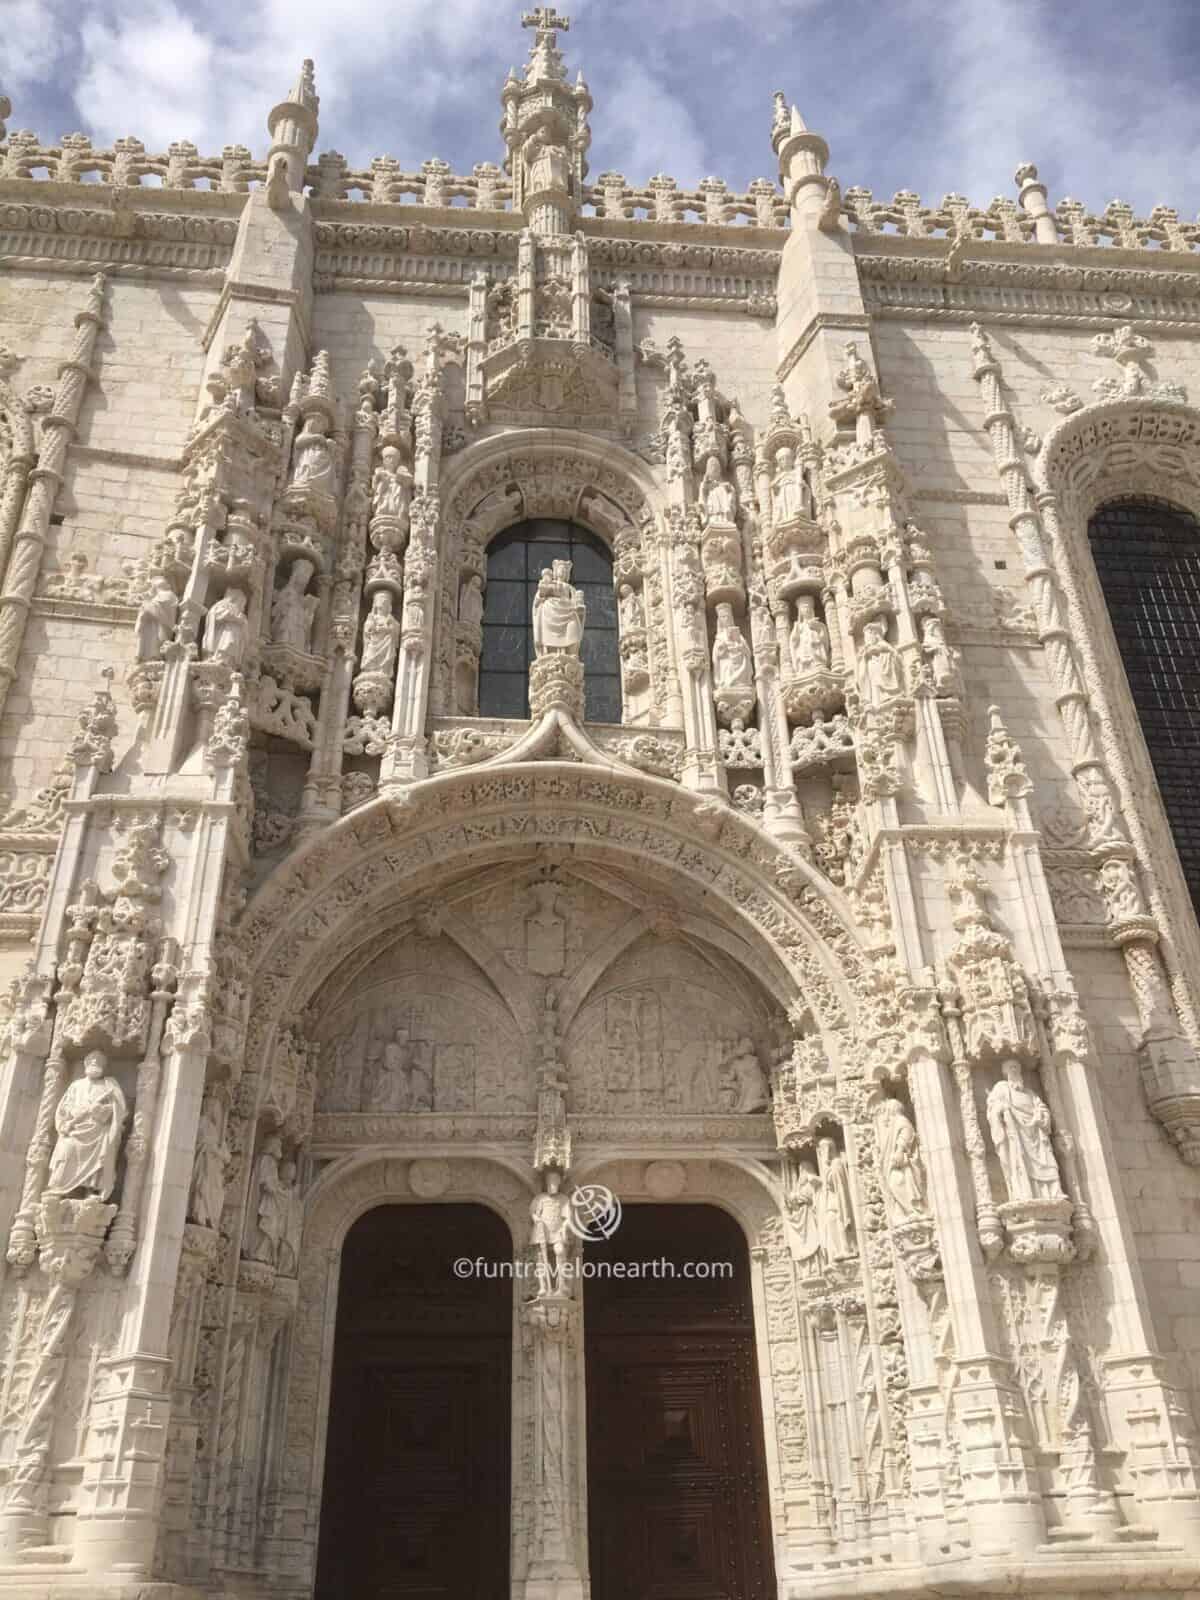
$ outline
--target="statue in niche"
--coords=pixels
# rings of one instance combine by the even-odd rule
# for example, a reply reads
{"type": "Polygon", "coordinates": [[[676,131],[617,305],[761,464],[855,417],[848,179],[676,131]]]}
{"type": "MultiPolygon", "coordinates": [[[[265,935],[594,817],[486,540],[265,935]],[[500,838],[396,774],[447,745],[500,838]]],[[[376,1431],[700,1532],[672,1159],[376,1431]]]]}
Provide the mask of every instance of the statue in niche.
{"type": "Polygon", "coordinates": [[[750,1113],[762,1111],[767,1107],[769,1096],[767,1081],[752,1040],[742,1035],[736,1040],[723,1068],[722,1097],[730,1111],[737,1113],[750,1113]]]}
{"type": "Polygon", "coordinates": [[[726,601],[717,605],[717,629],[712,652],[713,687],[715,691],[747,689],[753,686],[753,665],[750,650],[734,617],[732,606],[726,601]]]}
{"type": "Polygon", "coordinates": [[[282,1145],[278,1135],[270,1135],[264,1142],[256,1163],[250,1213],[247,1219],[242,1253],[249,1259],[275,1267],[277,1263],[279,1248],[286,1222],[286,1196],[280,1174],[282,1145]]]}
{"type": "Polygon", "coordinates": [[[567,191],[569,176],[568,154],[565,147],[540,132],[529,139],[525,149],[526,168],[528,175],[527,193],[537,193],[549,190],[567,191]]]}
{"type": "Polygon", "coordinates": [[[807,492],[802,476],[795,467],[795,451],[792,447],[784,446],[777,451],[771,488],[773,519],[776,524],[784,523],[797,518],[808,515],[807,492]]]}
{"type": "Polygon", "coordinates": [[[817,1211],[822,1248],[829,1262],[855,1256],[855,1227],[846,1156],[832,1137],[819,1139],[817,1146],[818,1164],[821,1180],[817,1211]]]}
{"type": "Polygon", "coordinates": [[[555,560],[551,568],[542,570],[532,609],[535,653],[539,657],[553,653],[563,653],[578,658],[586,617],[586,609],[582,593],[570,583],[572,564],[569,560],[555,560]]]}
{"type": "Polygon", "coordinates": [[[957,654],[948,644],[945,634],[944,622],[940,616],[926,615],[921,620],[921,641],[923,651],[930,661],[934,686],[939,691],[953,692],[958,685],[958,672],[955,658],[957,654]]]}
{"type": "Polygon", "coordinates": [[[66,1196],[82,1190],[96,1194],[102,1201],[108,1199],[114,1189],[123,1129],[128,1112],[125,1096],[117,1080],[106,1073],[107,1058],[103,1052],[95,1049],[84,1057],[83,1074],[69,1085],[55,1111],[54,1121],[57,1138],[52,1154],[45,1193],[66,1196]]]}
{"type": "Polygon", "coordinates": [[[544,1175],[544,1191],[531,1201],[532,1244],[536,1254],[536,1270],[540,1295],[562,1293],[565,1288],[564,1267],[567,1253],[570,1204],[567,1196],[561,1193],[562,1175],[556,1168],[549,1168],[544,1175]]]}
{"type": "Polygon", "coordinates": [[[987,1100],[987,1120],[1002,1171],[1009,1201],[1060,1200],[1065,1197],[1051,1140],[1051,1116],[1048,1106],[1024,1081],[1024,1071],[1020,1060],[1009,1058],[1001,1063],[1002,1078],[990,1089],[987,1100]]]}
{"type": "Polygon", "coordinates": [[[135,624],[136,646],[136,660],[140,663],[158,660],[163,647],[173,636],[180,603],[169,580],[162,573],[154,575],[152,592],[140,607],[135,624]]]}
{"type": "Polygon", "coordinates": [[[315,571],[314,563],[301,556],[294,561],[286,581],[274,596],[271,612],[272,639],[275,644],[306,654],[310,652],[311,636],[318,603],[316,596],[306,594],[308,585],[315,571]]]}
{"type": "Polygon", "coordinates": [[[394,667],[400,634],[400,623],[394,618],[392,594],[385,590],[378,590],[373,596],[371,609],[364,622],[362,632],[362,656],[360,668],[361,672],[390,676],[394,667]]]}
{"type": "Polygon", "coordinates": [[[628,584],[623,584],[620,589],[618,598],[620,631],[623,636],[633,632],[643,630],[645,625],[642,602],[638,591],[628,584]]]}
{"type": "Polygon", "coordinates": [[[458,617],[460,622],[473,627],[481,627],[484,613],[484,597],[482,577],[477,573],[471,573],[463,581],[460,589],[458,617]]]}
{"type": "Polygon", "coordinates": [[[785,1154],[782,1171],[784,1202],[791,1233],[791,1252],[794,1258],[801,1261],[810,1260],[817,1256],[822,1247],[819,1219],[819,1202],[821,1183],[817,1173],[810,1164],[789,1152],[785,1154]]]}
{"type": "Polygon", "coordinates": [[[700,493],[707,521],[730,524],[736,524],[737,504],[736,491],[731,483],[722,477],[720,464],[716,457],[710,456],[706,461],[700,493]]]}
{"type": "Polygon", "coordinates": [[[204,1100],[199,1121],[195,1158],[188,1205],[188,1219],[203,1228],[218,1229],[224,1201],[225,1175],[231,1154],[222,1135],[220,1106],[210,1095],[204,1100]]]}
{"type": "Polygon", "coordinates": [[[901,1102],[894,1098],[886,1098],[876,1112],[876,1130],[879,1147],[879,1173],[888,1205],[898,1217],[905,1218],[928,1214],[927,1178],[916,1131],[901,1102]]]}
{"type": "Polygon", "coordinates": [[[372,515],[378,517],[385,517],[407,521],[413,486],[413,474],[405,465],[401,451],[394,446],[386,446],[381,453],[381,465],[375,469],[372,479],[372,515]]]}
{"type": "Polygon", "coordinates": [[[277,1270],[282,1277],[298,1277],[303,1225],[303,1202],[300,1190],[297,1162],[293,1156],[283,1163],[280,1174],[283,1196],[283,1211],[284,1221],[278,1249],[277,1270]]]}
{"type": "Polygon", "coordinates": [[[328,494],[333,494],[334,467],[331,445],[325,434],[328,427],[327,419],[319,413],[312,413],[307,417],[294,446],[294,468],[292,482],[293,487],[304,487],[328,494]]]}
{"type": "Polygon", "coordinates": [[[247,597],[243,590],[233,587],[209,610],[206,621],[203,644],[205,657],[236,669],[241,663],[245,648],[248,626],[246,613],[247,597]]]}
{"type": "Polygon", "coordinates": [[[793,671],[797,676],[828,670],[831,662],[830,639],[827,626],[816,613],[816,603],[813,595],[801,594],[796,598],[796,618],[790,634],[790,643],[793,671]]]}
{"type": "Polygon", "coordinates": [[[862,646],[859,654],[858,675],[860,692],[868,705],[876,705],[903,693],[904,683],[902,665],[898,652],[886,638],[886,624],[881,618],[873,618],[864,625],[862,646]]]}

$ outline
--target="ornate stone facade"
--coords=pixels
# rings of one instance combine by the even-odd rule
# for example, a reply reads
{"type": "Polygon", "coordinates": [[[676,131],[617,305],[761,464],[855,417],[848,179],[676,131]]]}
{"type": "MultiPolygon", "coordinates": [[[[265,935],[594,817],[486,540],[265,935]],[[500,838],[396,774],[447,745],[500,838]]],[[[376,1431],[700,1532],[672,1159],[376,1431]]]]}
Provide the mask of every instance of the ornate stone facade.
{"type": "Polygon", "coordinates": [[[354,169],[315,148],[319,109],[311,63],[270,116],[267,159],[232,145],[217,159],[0,131],[0,951],[9,979],[0,1082],[0,1595],[307,1600],[314,1578],[342,1239],[378,1204],[482,1202],[541,1267],[513,1322],[513,1600],[582,1600],[589,1593],[583,1306],[562,1275],[561,1196],[588,1182],[638,1201],[712,1202],[738,1219],[749,1248],[777,1594],[933,1594],[957,1583],[1042,1595],[1200,1590],[1199,936],[1088,547],[1088,519],[1107,500],[1152,494],[1200,516],[1200,231],[1168,210],[1052,208],[1032,166],[987,210],[838,186],[825,142],[780,95],[770,130],[782,186],[588,178],[591,95],[566,75],[554,11],[540,9],[526,68],[503,85],[505,166],[354,169]],[[476,716],[491,541],[541,517],[578,523],[611,552],[622,721],[584,720],[589,604],[560,560],[539,593],[527,721],[476,716]]]}

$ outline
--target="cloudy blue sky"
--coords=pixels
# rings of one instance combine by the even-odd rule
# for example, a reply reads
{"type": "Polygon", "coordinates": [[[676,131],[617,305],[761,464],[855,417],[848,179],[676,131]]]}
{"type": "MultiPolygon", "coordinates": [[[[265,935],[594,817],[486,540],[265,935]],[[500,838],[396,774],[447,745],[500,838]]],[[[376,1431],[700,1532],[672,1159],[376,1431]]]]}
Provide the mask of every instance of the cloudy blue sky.
{"type": "MultiPolygon", "coordinates": [[[[1011,189],[1017,161],[1036,160],[1054,200],[1068,194],[1097,209],[1116,196],[1143,210],[1162,200],[1192,218],[1200,205],[1200,12],[1194,0],[663,0],[586,0],[568,5],[573,27],[563,41],[571,70],[582,65],[594,96],[592,173],[613,167],[638,183],[661,170],[688,186],[712,172],[736,187],[774,171],[768,138],[771,92],[781,87],[832,145],[831,172],[884,198],[907,186],[933,202],[954,189],[980,204],[1011,189]]],[[[9,128],[33,128],[47,141],[77,129],[101,143],[131,132],[156,151],[185,136],[210,155],[232,141],[265,151],[264,114],[290,84],[301,56],[314,56],[322,104],[319,149],[337,148],[356,165],[384,152],[411,166],[436,153],[467,172],[474,161],[499,158],[499,87],[508,66],[524,59],[528,38],[519,28],[519,5],[493,0],[0,0],[0,87],[14,102],[9,128]]]]}

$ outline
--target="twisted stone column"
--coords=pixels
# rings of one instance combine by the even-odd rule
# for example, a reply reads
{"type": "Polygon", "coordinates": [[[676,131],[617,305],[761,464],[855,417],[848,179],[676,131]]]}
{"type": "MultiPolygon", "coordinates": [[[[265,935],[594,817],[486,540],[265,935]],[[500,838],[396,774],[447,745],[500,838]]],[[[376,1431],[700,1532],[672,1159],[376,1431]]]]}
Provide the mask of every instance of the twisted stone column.
{"type": "Polygon", "coordinates": [[[97,335],[102,324],[106,277],[100,272],[93,279],[85,307],[75,318],[76,336],[70,357],[63,363],[53,407],[43,424],[42,445],[37,462],[30,474],[30,487],[0,599],[0,713],[16,671],[27,617],[41,568],[42,556],[55,500],[63,480],[67,450],[73,439],[86,386],[92,372],[91,364],[97,335]]]}

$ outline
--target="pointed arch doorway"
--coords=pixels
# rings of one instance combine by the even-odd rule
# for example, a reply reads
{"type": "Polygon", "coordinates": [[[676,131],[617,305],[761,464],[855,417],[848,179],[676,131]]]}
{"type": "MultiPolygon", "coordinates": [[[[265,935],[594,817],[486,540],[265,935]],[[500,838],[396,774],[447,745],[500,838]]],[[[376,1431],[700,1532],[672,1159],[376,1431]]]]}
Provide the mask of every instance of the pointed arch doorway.
{"type": "Polygon", "coordinates": [[[503,1262],[512,1258],[512,1240],[506,1223],[487,1207],[474,1204],[382,1205],[364,1214],[347,1233],[343,1247],[314,1600],[507,1600],[510,1590],[512,1281],[500,1276],[455,1276],[455,1261],[503,1262]]]}
{"type": "Polygon", "coordinates": [[[613,1239],[585,1247],[588,1260],[614,1264],[615,1274],[585,1278],[589,1550],[592,1600],[768,1600],[776,1593],[747,1243],[738,1222],[717,1206],[699,1204],[628,1205],[613,1239]],[[703,1264],[730,1262],[729,1276],[684,1276],[685,1263],[703,1264]]]}

